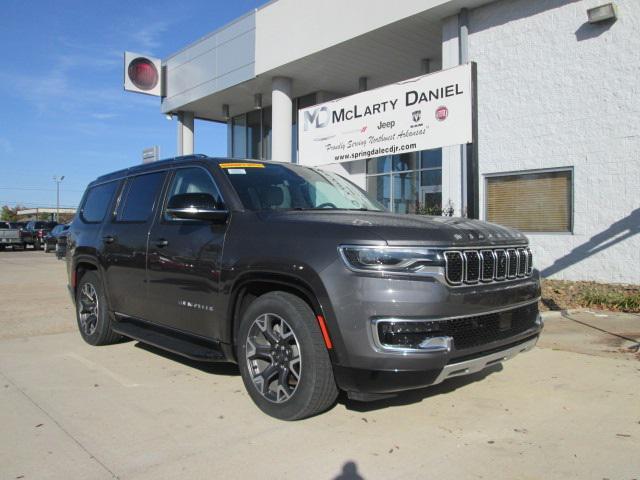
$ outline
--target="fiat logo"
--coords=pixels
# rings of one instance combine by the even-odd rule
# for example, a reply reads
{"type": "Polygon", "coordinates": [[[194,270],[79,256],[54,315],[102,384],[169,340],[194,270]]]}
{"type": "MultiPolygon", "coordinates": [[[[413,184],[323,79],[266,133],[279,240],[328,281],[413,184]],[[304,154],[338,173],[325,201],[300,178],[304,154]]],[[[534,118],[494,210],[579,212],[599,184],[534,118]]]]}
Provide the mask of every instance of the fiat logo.
{"type": "Polygon", "coordinates": [[[441,106],[436,109],[435,116],[438,121],[444,121],[448,116],[448,110],[446,106],[441,106]]]}

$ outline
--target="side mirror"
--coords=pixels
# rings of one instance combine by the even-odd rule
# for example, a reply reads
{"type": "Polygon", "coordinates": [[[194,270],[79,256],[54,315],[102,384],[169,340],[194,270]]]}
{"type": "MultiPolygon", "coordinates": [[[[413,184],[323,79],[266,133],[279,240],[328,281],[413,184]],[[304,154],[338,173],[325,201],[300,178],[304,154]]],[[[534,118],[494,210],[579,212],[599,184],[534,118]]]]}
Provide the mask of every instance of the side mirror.
{"type": "Polygon", "coordinates": [[[219,223],[226,221],[229,211],[219,209],[215,199],[212,195],[204,193],[188,193],[175,195],[169,199],[167,206],[166,212],[173,217],[181,219],[186,219],[208,221],[219,223]]]}

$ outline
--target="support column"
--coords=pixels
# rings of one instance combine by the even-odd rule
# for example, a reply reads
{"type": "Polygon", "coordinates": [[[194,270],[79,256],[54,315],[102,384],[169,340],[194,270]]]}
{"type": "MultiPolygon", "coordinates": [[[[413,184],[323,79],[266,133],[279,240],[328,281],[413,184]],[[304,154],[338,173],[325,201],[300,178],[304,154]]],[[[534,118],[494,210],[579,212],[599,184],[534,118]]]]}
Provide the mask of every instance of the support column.
{"type": "Polygon", "coordinates": [[[193,112],[179,112],[177,116],[178,121],[177,126],[177,152],[178,156],[187,155],[192,155],[194,152],[194,116],[193,112]]]}
{"type": "MultiPolygon", "coordinates": [[[[453,207],[454,216],[464,216],[464,203],[462,197],[462,156],[461,147],[457,145],[442,148],[442,208],[446,210],[449,206],[453,207]]],[[[442,33],[442,70],[459,65],[460,60],[459,33],[459,27],[458,16],[454,15],[443,20],[442,33]]]]}
{"type": "Polygon", "coordinates": [[[275,161],[292,162],[292,109],[291,86],[292,82],[290,78],[284,77],[274,77],[272,81],[272,159],[275,161]]]}

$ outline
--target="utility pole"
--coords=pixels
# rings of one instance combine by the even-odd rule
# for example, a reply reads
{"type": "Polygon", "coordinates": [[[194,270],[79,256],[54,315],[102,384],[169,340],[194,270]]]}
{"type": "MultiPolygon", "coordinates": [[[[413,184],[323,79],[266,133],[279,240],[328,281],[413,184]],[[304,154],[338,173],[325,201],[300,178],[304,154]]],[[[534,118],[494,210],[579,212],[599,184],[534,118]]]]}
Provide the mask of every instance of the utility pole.
{"type": "Polygon", "coordinates": [[[60,184],[64,179],[65,177],[64,175],[59,178],[56,176],[53,177],[54,182],[56,182],[56,222],[59,222],[60,196],[59,198],[60,184]]]}

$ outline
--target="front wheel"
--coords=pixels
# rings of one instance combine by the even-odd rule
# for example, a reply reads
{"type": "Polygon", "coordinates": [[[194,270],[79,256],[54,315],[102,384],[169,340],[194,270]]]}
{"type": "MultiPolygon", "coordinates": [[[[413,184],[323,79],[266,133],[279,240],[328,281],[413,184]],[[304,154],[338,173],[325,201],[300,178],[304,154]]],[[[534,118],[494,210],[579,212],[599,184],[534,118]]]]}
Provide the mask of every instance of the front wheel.
{"type": "Polygon", "coordinates": [[[239,329],[237,351],[239,366],[245,387],[252,399],[261,410],[269,415],[282,420],[296,420],[308,417],[326,410],[334,403],[338,393],[329,356],[313,311],[305,302],[295,295],[277,291],[262,295],[251,303],[242,317],[239,329]]]}

